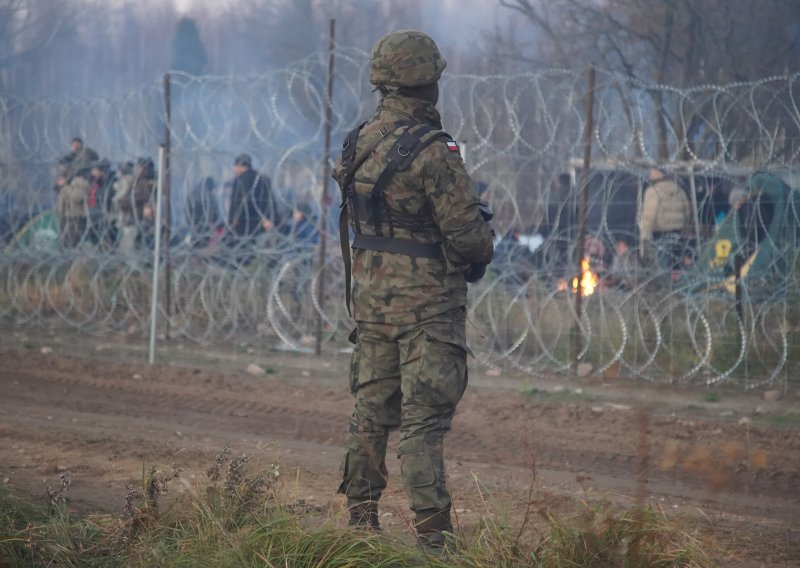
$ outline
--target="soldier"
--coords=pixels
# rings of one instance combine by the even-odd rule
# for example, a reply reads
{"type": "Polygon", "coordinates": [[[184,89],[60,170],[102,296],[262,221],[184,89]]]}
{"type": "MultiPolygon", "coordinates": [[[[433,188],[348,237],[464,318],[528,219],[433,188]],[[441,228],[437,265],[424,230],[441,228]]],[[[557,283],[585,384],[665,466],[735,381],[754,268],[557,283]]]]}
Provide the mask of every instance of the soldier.
{"type": "Polygon", "coordinates": [[[479,279],[493,256],[492,234],[483,218],[475,188],[465,169],[457,144],[441,128],[437,82],[447,64],[431,37],[419,31],[404,30],[387,34],[372,49],[370,79],[382,96],[375,115],[348,135],[333,175],[343,192],[343,205],[340,228],[347,283],[346,293],[349,311],[351,270],[347,220],[354,231],[352,270],[352,301],[357,328],[350,339],[356,343],[351,361],[350,387],[355,399],[355,409],[348,428],[340,491],[347,496],[351,526],[375,530],[379,529],[377,504],[388,480],[385,459],[389,430],[400,428],[399,455],[404,486],[414,512],[417,532],[424,547],[440,551],[445,541],[443,532],[452,530],[450,515],[451,499],[445,484],[443,440],[467,384],[466,310],[467,282],[479,279]]]}
{"type": "Polygon", "coordinates": [[[84,146],[84,142],[81,138],[76,136],[71,139],[70,144],[70,152],[67,156],[69,163],[70,171],[70,175],[74,175],[85,168],[90,167],[94,162],[98,161],[99,157],[97,153],[91,148],[84,146]]]}

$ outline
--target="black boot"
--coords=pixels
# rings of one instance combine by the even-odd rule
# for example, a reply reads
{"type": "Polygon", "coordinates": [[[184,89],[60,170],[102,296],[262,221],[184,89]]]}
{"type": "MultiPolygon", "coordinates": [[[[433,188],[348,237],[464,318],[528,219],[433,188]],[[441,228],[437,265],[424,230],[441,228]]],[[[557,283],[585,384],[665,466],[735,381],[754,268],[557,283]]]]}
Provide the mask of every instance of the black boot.
{"type": "Polygon", "coordinates": [[[432,510],[420,511],[416,513],[415,526],[420,544],[425,552],[434,555],[442,555],[455,544],[449,508],[444,510],[432,510]]]}
{"type": "Polygon", "coordinates": [[[355,528],[376,532],[380,532],[380,527],[378,515],[378,507],[376,502],[368,502],[354,505],[349,507],[350,513],[350,519],[348,525],[355,528]]]}

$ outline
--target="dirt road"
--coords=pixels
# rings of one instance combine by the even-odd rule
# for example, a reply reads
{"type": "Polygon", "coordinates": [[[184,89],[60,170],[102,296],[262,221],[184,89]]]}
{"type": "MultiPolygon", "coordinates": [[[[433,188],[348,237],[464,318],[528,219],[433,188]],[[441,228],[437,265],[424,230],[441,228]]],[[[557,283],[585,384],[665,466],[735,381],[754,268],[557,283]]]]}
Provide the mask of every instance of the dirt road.
{"type": "MultiPolygon", "coordinates": [[[[727,417],[683,402],[669,402],[655,391],[640,404],[641,395],[618,389],[593,389],[602,395],[556,389],[521,392],[519,387],[491,388],[479,380],[468,389],[447,441],[449,472],[460,523],[468,525],[493,507],[507,507],[512,515],[527,502],[527,490],[535,474],[538,505],[556,508],[580,498],[626,501],[644,486],[648,500],[697,518],[708,517],[739,565],[800,566],[800,425],[780,419],[797,403],[786,399],[769,414],[727,417]],[[495,496],[496,502],[486,498],[487,489],[495,496]]],[[[46,483],[55,483],[60,472],[68,471],[74,481],[69,494],[78,506],[89,509],[120,510],[128,484],[136,483],[144,465],[178,464],[185,477],[200,481],[214,454],[227,444],[263,463],[280,463],[288,492],[313,504],[338,512],[342,501],[334,495],[343,434],[352,407],[345,386],[343,357],[321,362],[288,355],[269,357],[271,374],[258,377],[226,367],[156,366],[74,357],[59,353],[42,354],[37,350],[10,350],[0,353],[0,479],[22,491],[41,496],[46,483]]],[[[388,466],[394,475],[385,502],[385,525],[403,525],[407,507],[396,475],[399,465],[393,456],[388,466]]]]}

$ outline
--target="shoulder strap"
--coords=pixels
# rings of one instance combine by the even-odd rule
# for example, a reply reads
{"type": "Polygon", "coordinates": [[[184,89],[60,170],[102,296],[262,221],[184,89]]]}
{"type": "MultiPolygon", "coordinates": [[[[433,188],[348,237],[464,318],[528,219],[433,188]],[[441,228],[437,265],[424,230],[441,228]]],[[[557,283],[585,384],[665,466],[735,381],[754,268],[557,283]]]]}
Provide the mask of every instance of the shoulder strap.
{"type": "MultiPolygon", "coordinates": [[[[429,126],[415,123],[399,123],[391,130],[385,126],[381,131],[382,136],[366,149],[357,154],[356,148],[358,137],[366,121],[348,133],[343,144],[341,160],[346,172],[341,187],[342,195],[339,219],[340,246],[345,270],[345,297],[348,314],[352,317],[351,306],[352,262],[350,253],[349,232],[346,203],[350,202],[355,227],[359,227],[358,210],[356,200],[354,180],[358,170],[382,140],[389,134],[401,128],[406,129],[389,151],[387,166],[380,175],[372,191],[371,198],[374,205],[379,205],[374,211],[383,211],[383,189],[395,172],[407,169],[422,149],[438,138],[450,136],[444,132],[436,130],[429,126]]],[[[380,221],[380,213],[377,213],[376,221],[380,221]]],[[[379,227],[376,234],[381,235],[379,227]]]]}
{"type": "MultiPolygon", "coordinates": [[[[410,127],[399,137],[389,151],[387,158],[387,165],[376,181],[370,197],[373,214],[373,221],[376,235],[382,236],[383,215],[384,207],[384,191],[389,182],[396,172],[406,170],[423,149],[441,137],[450,137],[446,132],[434,129],[431,125],[418,124],[410,127]]],[[[390,217],[390,232],[392,227],[390,217]]]]}
{"type": "Polygon", "coordinates": [[[346,206],[350,200],[354,227],[358,227],[358,209],[355,202],[355,188],[354,181],[356,173],[377,146],[387,135],[403,125],[398,126],[393,130],[383,126],[380,132],[382,136],[358,155],[356,151],[358,136],[367,122],[363,122],[348,133],[343,143],[341,160],[345,170],[344,180],[341,186],[342,200],[340,207],[339,224],[340,247],[345,267],[345,297],[348,314],[352,317],[351,308],[351,273],[352,263],[350,253],[349,232],[346,206]]]}
{"type": "Polygon", "coordinates": [[[352,317],[351,308],[351,262],[348,225],[346,204],[348,200],[348,193],[354,192],[354,174],[367,157],[363,157],[358,165],[356,165],[356,146],[359,133],[367,122],[363,122],[348,133],[343,143],[341,159],[345,172],[345,176],[341,186],[342,198],[339,217],[339,232],[341,252],[344,263],[345,273],[345,292],[348,315],[352,317]]]}

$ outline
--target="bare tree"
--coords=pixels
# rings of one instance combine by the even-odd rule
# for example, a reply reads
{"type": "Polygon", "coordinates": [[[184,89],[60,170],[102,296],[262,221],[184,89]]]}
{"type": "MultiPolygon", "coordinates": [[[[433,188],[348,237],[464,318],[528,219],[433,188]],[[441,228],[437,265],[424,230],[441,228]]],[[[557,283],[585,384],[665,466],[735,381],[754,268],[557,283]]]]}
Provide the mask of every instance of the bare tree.
{"type": "Polygon", "coordinates": [[[11,74],[14,69],[42,57],[55,43],[61,31],[72,22],[72,18],[68,16],[56,0],[44,0],[37,2],[30,0],[0,0],[0,92],[10,91],[11,74]]]}
{"type": "MultiPolygon", "coordinates": [[[[800,25],[800,3],[781,0],[762,0],[756,7],[751,0],[568,0],[556,3],[537,0],[498,0],[499,5],[520,15],[535,33],[528,42],[493,34],[488,39],[505,51],[508,57],[531,64],[583,68],[591,63],[623,74],[638,82],[684,88],[709,82],[720,84],[737,81],[751,81],[767,76],[794,72],[800,68],[800,25]]],[[[649,89],[654,103],[654,119],[658,142],[658,157],[695,154],[694,148],[702,134],[704,104],[694,107],[692,101],[667,102],[664,89],[649,89]],[[669,142],[670,132],[682,147],[669,142]]],[[[771,128],[773,120],[768,114],[762,119],[771,124],[758,125],[756,129],[771,128]]],[[[758,136],[758,132],[738,131],[740,136],[758,136]]]]}

